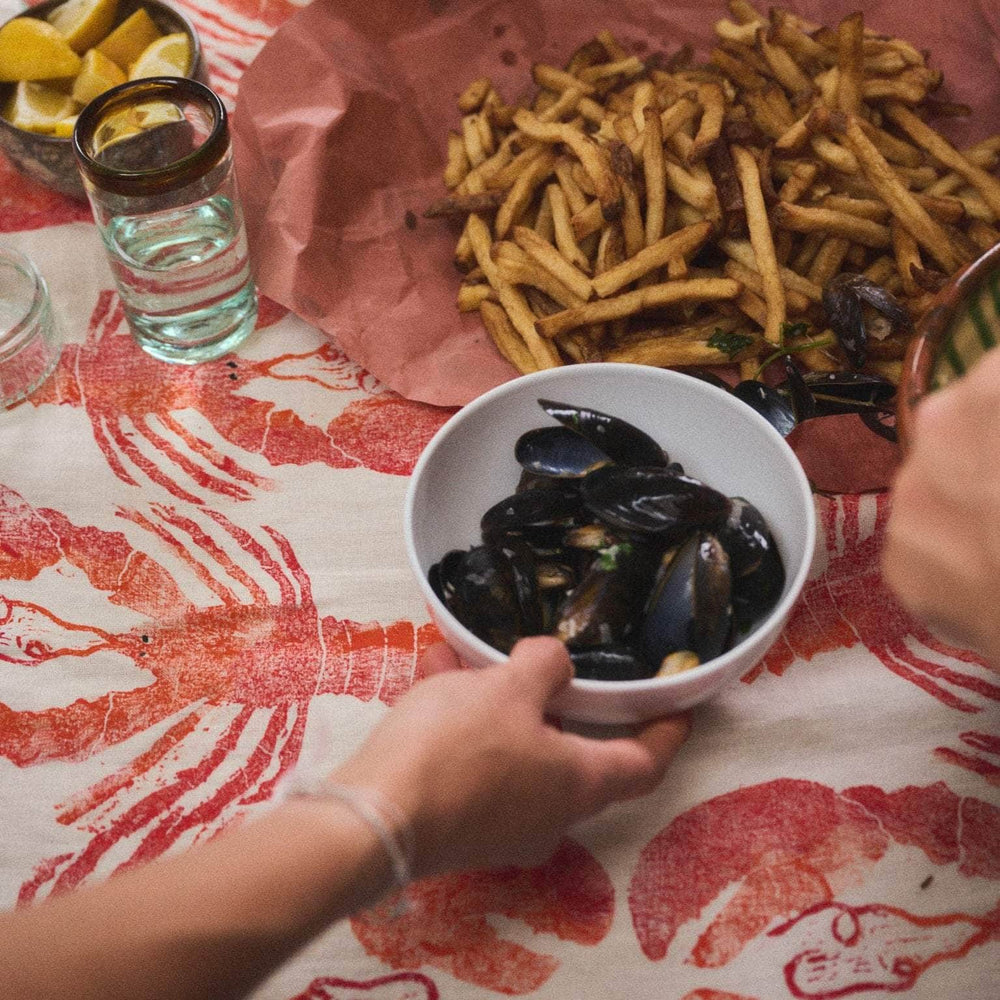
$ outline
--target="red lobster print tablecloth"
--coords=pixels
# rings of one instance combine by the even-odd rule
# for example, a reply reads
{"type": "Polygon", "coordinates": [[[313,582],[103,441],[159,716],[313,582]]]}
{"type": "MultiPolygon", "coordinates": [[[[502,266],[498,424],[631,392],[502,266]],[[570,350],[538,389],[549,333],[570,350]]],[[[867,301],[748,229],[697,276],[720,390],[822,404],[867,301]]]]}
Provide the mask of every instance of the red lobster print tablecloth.
{"type": "MultiPolygon", "coordinates": [[[[133,347],[86,207],[48,193],[0,161],[0,240],[30,253],[48,279],[67,342],[55,376],[32,399],[0,415],[0,895],[4,907],[26,905],[197,843],[266,809],[277,781],[293,767],[326,768],[344,758],[415,677],[418,653],[436,637],[404,559],[400,520],[402,498],[415,458],[449,411],[404,400],[376,382],[319,332],[265,301],[258,331],[235,356],[189,370],[156,363],[133,347]]],[[[906,617],[886,590],[876,567],[890,501],[884,494],[817,499],[822,544],[812,578],[780,642],[756,670],[696,715],[693,736],[658,792],[582,824],[539,869],[451,875],[412,886],[402,918],[376,908],[330,929],[256,991],[259,1000],[483,1000],[501,995],[659,1000],[764,1000],[885,997],[996,1000],[1000,985],[1000,677],[964,651],[949,647],[906,617]]],[[[194,19],[208,48],[212,82],[232,106],[239,76],[275,28],[296,10],[283,0],[191,0],[178,3],[194,19]]]]}

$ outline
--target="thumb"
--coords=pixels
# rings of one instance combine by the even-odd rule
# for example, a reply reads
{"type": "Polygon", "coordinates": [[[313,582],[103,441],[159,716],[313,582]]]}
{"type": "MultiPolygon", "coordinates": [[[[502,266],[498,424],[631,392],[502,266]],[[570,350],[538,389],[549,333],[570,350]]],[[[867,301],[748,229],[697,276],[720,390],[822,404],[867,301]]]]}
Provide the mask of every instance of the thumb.
{"type": "Polygon", "coordinates": [[[508,664],[502,668],[514,675],[518,689],[526,694],[529,700],[541,707],[573,677],[573,667],[565,645],[559,640],[549,636],[537,636],[520,640],[511,651],[508,664]]]}
{"type": "Polygon", "coordinates": [[[649,793],[659,784],[669,764],[690,733],[690,719],[685,715],[657,719],[644,725],[633,736],[605,739],[581,737],[575,734],[565,734],[564,738],[576,741],[584,776],[584,809],[588,813],[602,809],[612,801],[633,798],[649,793]]]}

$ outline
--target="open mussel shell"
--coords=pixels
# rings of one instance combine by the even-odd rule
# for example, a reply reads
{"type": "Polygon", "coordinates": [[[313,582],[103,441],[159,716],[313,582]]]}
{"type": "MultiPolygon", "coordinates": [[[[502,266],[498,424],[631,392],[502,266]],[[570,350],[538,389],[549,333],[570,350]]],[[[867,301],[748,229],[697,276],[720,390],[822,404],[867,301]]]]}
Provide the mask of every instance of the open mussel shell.
{"type": "Polygon", "coordinates": [[[694,534],[683,543],[667,564],[650,598],[639,634],[637,646],[641,656],[656,669],[666,656],[679,650],[691,650],[703,664],[721,654],[726,647],[732,625],[731,582],[729,559],[720,541],[711,533],[694,534]]]}
{"type": "Polygon", "coordinates": [[[569,654],[574,666],[575,677],[582,679],[612,681],[624,681],[646,679],[654,674],[649,664],[630,647],[623,644],[612,644],[604,646],[570,650],[569,654]]]}
{"type": "Polygon", "coordinates": [[[582,509],[582,500],[579,488],[573,483],[556,488],[528,489],[513,494],[489,508],[481,518],[480,527],[484,539],[493,539],[514,533],[538,533],[540,529],[562,528],[571,525],[582,509]]]}
{"type": "Polygon", "coordinates": [[[618,465],[662,466],[668,464],[669,458],[657,442],[647,434],[626,421],[599,411],[565,404],[546,399],[539,399],[539,404],[547,414],[585,438],[618,465]]]}
{"type": "Polygon", "coordinates": [[[767,553],[775,548],[775,542],[764,518],[757,508],[741,497],[732,497],[730,501],[729,513],[724,522],[716,528],[716,534],[729,556],[732,579],[738,579],[757,570],[767,553]]]}
{"type": "Polygon", "coordinates": [[[784,565],[775,545],[771,545],[765,551],[760,563],[753,571],[734,579],[732,597],[734,624],[734,640],[739,641],[752,631],[756,626],[771,610],[780,598],[785,586],[786,576],[784,565]]]}
{"type": "Polygon", "coordinates": [[[866,410],[887,412],[894,409],[896,386],[891,382],[879,376],[860,372],[808,372],[803,375],[803,380],[813,397],[817,416],[861,412],[866,410]]]}
{"type": "Polygon", "coordinates": [[[748,405],[767,420],[785,438],[796,426],[796,414],[791,402],[778,390],[755,379],[748,379],[738,383],[732,390],[733,395],[748,405]]]}
{"type": "Polygon", "coordinates": [[[528,431],[519,438],[515,447],[515,458],[525,471],[534,475],[561,478],[581,478],[590,472],[613,461],[608,455],[585,437],[565,426],[547,426],[528,431]]]}
{"type": "Polygon", "coordinates": [[[659,550],[648,544],[624,542],[598,552],[578,585],[569,593],[560,610],[555,633],[569,648],[601,646],[622,641],[636,629],[659,562],[659,550]]]}
{"type": "Polygon", "coordinates": [[[436,594],[463,625],[481,639],[502,652],[509,652],[518,638],[540,633],[543,627],[542,614],[535,581],[536,572],[530,549],[526,546],[518,546],[483,544],[462,552],[450,551],[442,561],[431,568],[429,575],[436,594]]]}
{"type": "Polygon", "coordinates": [[[622,531],[656,535],[663,544],[673,544],[697,528],[715,526],[728,515],[729,501],[725,496],[693,477],[672,474],[663,468],[607,466],[584,478],[581,491],[585,508],[600,520],[622,531]]]}

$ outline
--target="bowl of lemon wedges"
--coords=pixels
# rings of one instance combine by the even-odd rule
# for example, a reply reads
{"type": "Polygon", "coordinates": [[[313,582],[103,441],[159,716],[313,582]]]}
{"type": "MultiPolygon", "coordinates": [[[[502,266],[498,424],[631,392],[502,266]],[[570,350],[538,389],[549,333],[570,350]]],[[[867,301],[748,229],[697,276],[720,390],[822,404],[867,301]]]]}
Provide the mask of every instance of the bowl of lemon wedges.
{"type": "Polygon", "coordinates": [[[206,83],[200,44],[195,29],[185,16],[158,0],[46,0],[5,22],[0,29],[0,149],[19,170],[53,189],[81,199],[85,197],[72,150],[71,136],[76,118],[84,106],[104,91],[131,80],[159,76],[192,77],[206,83]]]}

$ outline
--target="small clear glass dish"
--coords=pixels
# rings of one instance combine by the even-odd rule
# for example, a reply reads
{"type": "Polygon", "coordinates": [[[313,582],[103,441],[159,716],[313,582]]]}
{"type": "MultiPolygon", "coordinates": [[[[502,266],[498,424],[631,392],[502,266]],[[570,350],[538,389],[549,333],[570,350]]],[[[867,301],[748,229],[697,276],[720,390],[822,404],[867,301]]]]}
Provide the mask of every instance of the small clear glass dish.
{"type": "Polygon", "coordinates": [[[20,252],[0,246],[0,408],[8,409],[27,397],[45,381],[54,368],[60,355],[61,341],[54,322],[46,283],[31,261],[20,252]]]}

